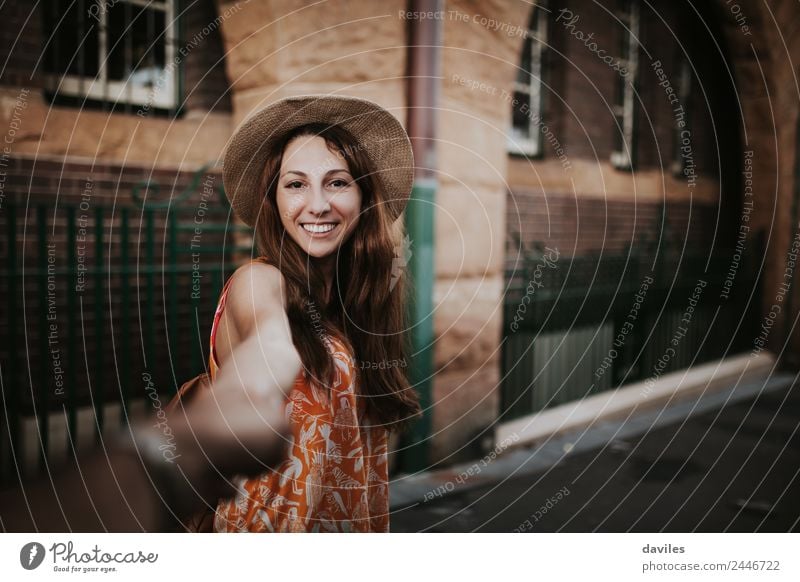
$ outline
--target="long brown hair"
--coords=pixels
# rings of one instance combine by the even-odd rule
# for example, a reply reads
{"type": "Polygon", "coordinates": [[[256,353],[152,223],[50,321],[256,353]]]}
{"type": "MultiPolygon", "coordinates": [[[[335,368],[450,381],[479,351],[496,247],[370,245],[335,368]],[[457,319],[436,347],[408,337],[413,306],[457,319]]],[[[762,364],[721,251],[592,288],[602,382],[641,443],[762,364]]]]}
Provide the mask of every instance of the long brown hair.
{"type": "Polygon", "coordinates": [[[334,360],[326,346],[324,331],[342,341],[354,354],[359,397],[366,398],[367,413],[373,422],[397,431],[406,428],[410,420],[421,412],[418,397],[409,384],[407,376],[407,325],[405,307],[407,289],[405,271],[397,266],[402,264],[402,221],[393,221],[376,185],[370,162],[361,145],[342,127],[323,124],[308,124],[288,133],[269,153],[261,179],[261,192],[265,192],[255,229],[256,245],[264,260],[280,269],[286,282],[288,316],[294,344],[301,358],[309,381],[333,378],[334,360]],[[279,173],[285,148],[292,139],[301,136],[318,136],[324,138],[329,149],[343,157],[362,194],[362,208],[358,225],[336,253],[336,265],[330,301],[327,305],[321,295],[325,287],[323,274],[306,252],[287,235],[281,221],[276,199],[279,173]]]}

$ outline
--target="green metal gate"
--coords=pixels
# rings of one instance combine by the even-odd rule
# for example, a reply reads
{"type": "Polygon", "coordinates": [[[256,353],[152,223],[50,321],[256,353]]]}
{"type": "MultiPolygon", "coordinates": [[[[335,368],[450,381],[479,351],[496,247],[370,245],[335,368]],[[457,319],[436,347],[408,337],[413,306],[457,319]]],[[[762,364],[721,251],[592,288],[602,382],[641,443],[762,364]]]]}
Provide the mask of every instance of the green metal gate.
{"type": "Polygon", "coordinates": [[[94,444],[104,432],[128,421],[132,415],[150,413],[168,399],[182,382],[204,369],[207,358],[207,340],[216,301],[224,281],[237,264],[237,255],[249,256],[251,236],[247,228],[234,223],[218,177],[201,168],[184,191],[164,202],[155,201],[160,185],[145,180],[134,188],[132,206],[98,204],[88,199],[72,205],[6,206],[0,215],[6,233],[0,279],[3,301],[2,395],[3,409],[0,431],[0,481],[8,483],[75,453],[75,449],[94,444]]]}

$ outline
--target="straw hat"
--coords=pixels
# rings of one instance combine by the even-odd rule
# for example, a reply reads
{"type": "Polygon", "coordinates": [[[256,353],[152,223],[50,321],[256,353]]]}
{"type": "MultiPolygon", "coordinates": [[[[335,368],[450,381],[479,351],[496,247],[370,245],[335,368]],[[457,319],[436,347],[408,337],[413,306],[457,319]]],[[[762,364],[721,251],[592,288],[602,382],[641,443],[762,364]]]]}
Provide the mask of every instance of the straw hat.
{"type": "Polygon", "coordinates": [[[259,207],[266,193],[260,191],[260,179],[267,157],[275,144],[295,128],[312,123],[323,123],[340,126],[352,135],[369,160],[381,200],[385,202],[393,219],[397,219],[403,211],[412,187],[414,163],[410,140],[400,122],[390,112],[370,101],[353,97],[318,95],[306,95],[285,98],[269,105],[249,117],[234,134],[226,151],[223,164],[223,181],[226,194],[236,214],[251,227],[255,224],[259,207]]]}

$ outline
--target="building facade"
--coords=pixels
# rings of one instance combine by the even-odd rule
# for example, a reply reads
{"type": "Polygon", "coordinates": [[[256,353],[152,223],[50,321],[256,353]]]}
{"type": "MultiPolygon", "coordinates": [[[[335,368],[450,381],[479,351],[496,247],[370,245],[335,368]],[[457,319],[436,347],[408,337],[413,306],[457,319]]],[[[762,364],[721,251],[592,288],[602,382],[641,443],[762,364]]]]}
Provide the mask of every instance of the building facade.
{"type": "MultiPolygon", "coordinates": [[[[733,287],[737,285],[736,255],[761,252],[759,316],[771,320],[763,343],[790,365],[797,364],[796,291],[787,272],[800,218],[796,202],[798,89],[792,64],[800,49],[795,32],[800,14],[792,1],[676,2],[657,6],[635,0],[513,2],[456,0],[430,4],[390,0],[313,2],[178,0],[85,2],[63,13],[58,2],[8,3],[0,10],[5,65],[1,82],[0,128],[6,128],[2,205],[81,203],[89,188],[92,201],[130,203],[141,181],[160,181],[162,198],[188,189],[196,215],[204,182],[218,188],[220,159],[236,125],[257,108],[291,94],[336,93],[373,99],[406,123],[409,112],[409,31],[424,20],[435,20],[442,33],[437,109],[433,311],[434,353],[429,461],[446,463],[474,454],[481,437],[500,417],[506,328],[504,313],[509,275],[526,251],[543,247],[557,250],[559,269],[566,270],[571,256],[621,254],[660,243],[677,253],[693,249],[727,257],[733,287]],[[780,313],[770,317],[779,295],[780,313]]],[[[4,321],[10,344],[23,341],[22,316],[12,323],[10,302],[4,321]]],[[[14,244],[25,250],[24,225],[37,226],[32,214],[17,215],[14,244]]],[[[207,244],[247,244],[246,234],[206,239],[207,244]]],[[[17,310],[27,290],[23,285],[15,293],[17,310]]],[[[160,321],[154,335],[165,335],[168,322],[160,321]]],[[[167,311],[166,299],[155,304],[155,314],[167,311]]]]}

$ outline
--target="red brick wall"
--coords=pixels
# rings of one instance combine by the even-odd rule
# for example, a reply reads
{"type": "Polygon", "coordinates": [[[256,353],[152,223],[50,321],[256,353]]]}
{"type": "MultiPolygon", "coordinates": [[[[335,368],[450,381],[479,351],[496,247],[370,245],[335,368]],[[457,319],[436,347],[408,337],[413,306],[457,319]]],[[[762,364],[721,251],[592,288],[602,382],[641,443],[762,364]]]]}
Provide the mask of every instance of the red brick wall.
{"type": "Polygon", "coordinates": [[[602,252],[611,254],[623,252],[629,245],[647,244],[662,235],[679,251],[686,241],[687,248],[696,251],[703,249],[710,250],[716,220],[717,206],[682,202],[667,202],[665,215],[666,229],[661,226],[661,204],[654,202],[635,203],[622,200],[606,200],[595,198],[576,198],[567,194],[549,194],[528,190],[516,190],[508,195],[507,210],[508,245],[507,254],[511,266],[517,254],[516,235],[528,249],[536,242],[559,248],[559,252],[567,256],[602,252]]]}

